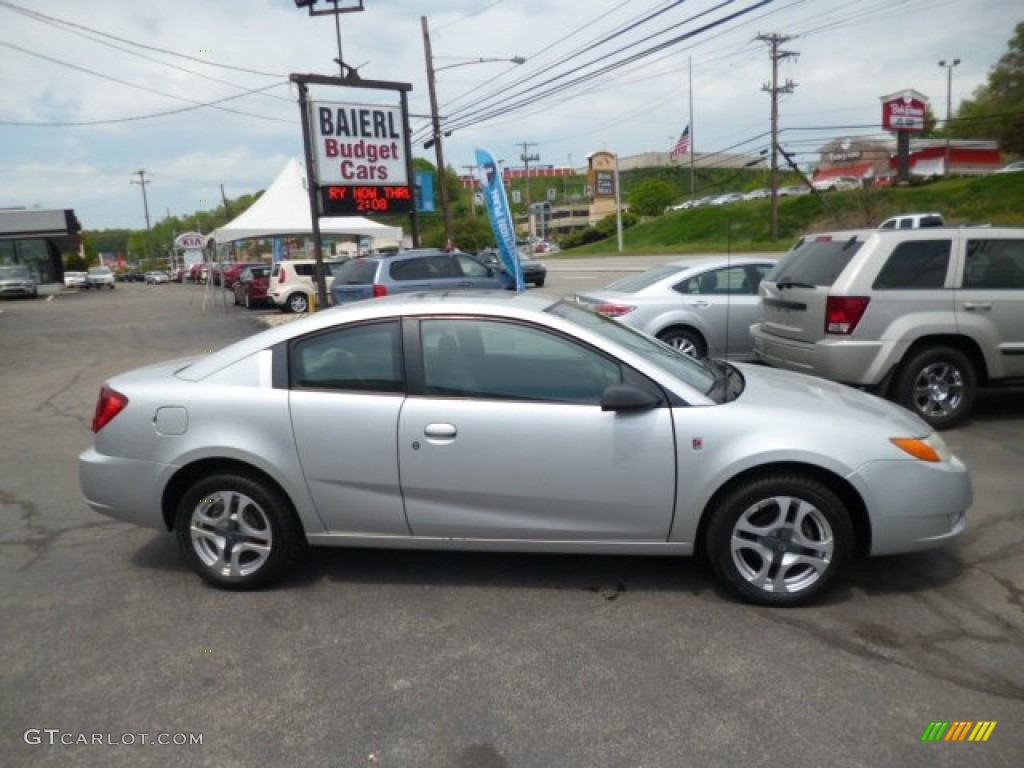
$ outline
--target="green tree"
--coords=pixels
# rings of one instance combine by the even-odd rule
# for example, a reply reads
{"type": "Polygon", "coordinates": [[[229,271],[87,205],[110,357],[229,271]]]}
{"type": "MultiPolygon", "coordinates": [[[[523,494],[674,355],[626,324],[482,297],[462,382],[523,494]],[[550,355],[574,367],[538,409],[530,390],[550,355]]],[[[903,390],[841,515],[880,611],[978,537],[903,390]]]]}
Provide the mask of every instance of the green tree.
{"type": "Polygon", "coordinates": [[[1005,152],[1017,155],[1024,154],[1024,21],[1017,25],[1008,45],[1008,50],[990,71],[987,82],[975,90],[971,98],[962,100],[956,112],[956,119],[950,127],[951,136],[994,139],[998,141],[1001,149],[1005,152]]]}
{"type": "Polygon", "coordinates": [[[631,210],[642,216],[653,216],[660,215],[675,200],[677,193],[674,185],[664,179],[650,179],[635,186],[628,194],[628,202],[631,210]]]}

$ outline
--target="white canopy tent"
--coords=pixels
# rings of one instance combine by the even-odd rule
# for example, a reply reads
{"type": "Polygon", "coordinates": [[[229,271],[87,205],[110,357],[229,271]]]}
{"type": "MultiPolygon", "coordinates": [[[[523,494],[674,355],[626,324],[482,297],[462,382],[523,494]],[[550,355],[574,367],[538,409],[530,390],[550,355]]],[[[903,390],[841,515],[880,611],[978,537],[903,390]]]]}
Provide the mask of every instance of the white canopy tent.
{"type": "MultiPolygon", "coordinates": [[[[215,230],[209,237],[220,245],[231,241],[279,236],[307,236],[313,234],[305,167],[293,157],[261,197],[243,213],[227,224],[215,230]]],[[[321,234],[330,237],[373,237],[375,248],[399,245],[402,240],[402,228],[378,223],[362,217],[334,217],[320,219],[321,234]]]]}

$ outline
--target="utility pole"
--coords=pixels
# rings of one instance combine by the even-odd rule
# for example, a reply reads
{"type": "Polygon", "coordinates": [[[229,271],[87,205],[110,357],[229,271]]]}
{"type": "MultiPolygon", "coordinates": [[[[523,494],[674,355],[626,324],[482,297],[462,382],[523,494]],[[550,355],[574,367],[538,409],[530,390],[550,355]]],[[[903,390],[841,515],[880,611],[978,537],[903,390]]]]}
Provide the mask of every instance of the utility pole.
{"type": "Polygon", "coordinates": [[[780,93],[792,93],[796,83],[788,78],[783,86],[778,85],[778,64],[782,60],[799,56],[797,52],[780,50],[779,46],[789,41],[793,37],[777,34],[759,34],[756,39],[769,44],[772,64],[772,81],[763,85],[762,90],[771,94],[771,167],[770,175],[771,207],[771,236],[773,240],[778,240],[778,189],[779,185],[778,166],[778,98],[780,93]]]}
{"type": "Polygon", "coordinates": [[[146,184],[150,182],[146,178],[146,172],[143,168],[133,174],[139,176],[139,181],[129,180],[133,184],[139,184],[141,187],[144,203],[145,216],[147,232],[144,251],[145,253],[145,259],[148,263],[150,256],[150,242],[151,232],[150,217],[148,207],[148,201],[146,193],[146,184]]]}
{"type": "Polygon", "coordinates": [[[955,58],[951,60],[940,60],[937,65],[947,70],[947,99],[946,120],[944,126],[944,131],[946,135],[946,141],[944,161],[944,169],[946,178],[949,178],[951,167],[951,102],[952,76],[953,68],[957,66],[961,63],[961,59],[955,58]]]}
{"type": "Polygon", "coordinates": [[[441,206],[443,219],[445,243],[445,249],[449,250],[454,247],[452,214],[446,181],[446,172],[442,144],[442,134],[436,94],[435,75],[427,17],[422,16],[421,23],[426,65],[427,82],[431,113],[432,134],[431,139],[434,147],[437,166],[439,202],[441,206]]]}
{"type": "Polygon", "coordinates": [[[527,232],[528,250],[531,255],[533,251],[532,230],[532,214],[530,184],[530,176],[529,165],[531,161],[536,162],[540,159],[538,154],[529,152],[530,147],[536,146],[536,144],[523,141],[520,145],[523,150],[519,158],[525,163],[526,185],[525,199],[527,215],[527,232]]]}

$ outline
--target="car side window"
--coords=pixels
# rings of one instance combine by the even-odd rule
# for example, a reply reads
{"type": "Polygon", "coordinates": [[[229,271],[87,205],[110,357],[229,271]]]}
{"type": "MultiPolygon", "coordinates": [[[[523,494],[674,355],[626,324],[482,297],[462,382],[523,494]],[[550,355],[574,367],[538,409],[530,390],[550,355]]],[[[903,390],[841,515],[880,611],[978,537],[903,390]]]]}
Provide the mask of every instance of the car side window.
{"type": "Polygon", "coordinates": [[[427,280],[436,277],[436,272],[426,258],[410,258],[390,263],[390,278],[399,281],[427,280]]]}
{"type": "Polygon", "coordinates": [[[342,328],[298,339],[291,344],[291,380],[293,388],[391,393],[402,392],[404,388],[400,327],[397,320],[342,328]]]}
{"type": "Polygon", "coordinates": [[[575,341],[531,326],[512,322],[447,319],[424,319],[421,323],[425,394],[440,396],[466,396],[485,399],[522,400],[594,405],[599,403],[605,388],[622,381],[622,370],[618,363],[575,341]]]}
{"type": "Polygon", "coordinates": [[[760,278],[751,286],[751,276],[746,266],[734,266],[710,271],[703,274],[687,279],[675,287],[678,292],[691,295],[749,295],[756,294],[760,278]]]}
{"type": "Polygon", "coordinates": [[[950,240],[922,240],[899,243],[889,256],[875,280],[873,286],[874,290],[897,290],[930,289],[940,288],[944,286],[949,264],[952,244],[950,240]]]}
{"type": "Polygon", "coordinates": [[[463,274],[470,277],[488,277],[490,273],[489,268],[472,257],[465,255],[458,255],[457,258],[463,274]]]}
{"type": "Polygon", "coordinates": [[[1024,239],[978,239],[968,241],[967,245],[965,274],[963,283],[965,288],[979,289],[1013,289],[1024,290],[1024,239]]]}

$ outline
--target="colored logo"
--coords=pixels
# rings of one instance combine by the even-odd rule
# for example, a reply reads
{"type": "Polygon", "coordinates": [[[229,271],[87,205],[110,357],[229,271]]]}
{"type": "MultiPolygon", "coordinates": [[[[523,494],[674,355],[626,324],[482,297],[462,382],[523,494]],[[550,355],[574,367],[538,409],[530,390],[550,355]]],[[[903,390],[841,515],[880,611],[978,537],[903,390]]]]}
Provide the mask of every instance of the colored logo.
{"type": "Polygon", "coordinates": [[[988,741],[997,723],[996,721],[931,721],[919,740],[923,742],[952,741],[961,742],[965,741],[978,742],[988,741]]]}

